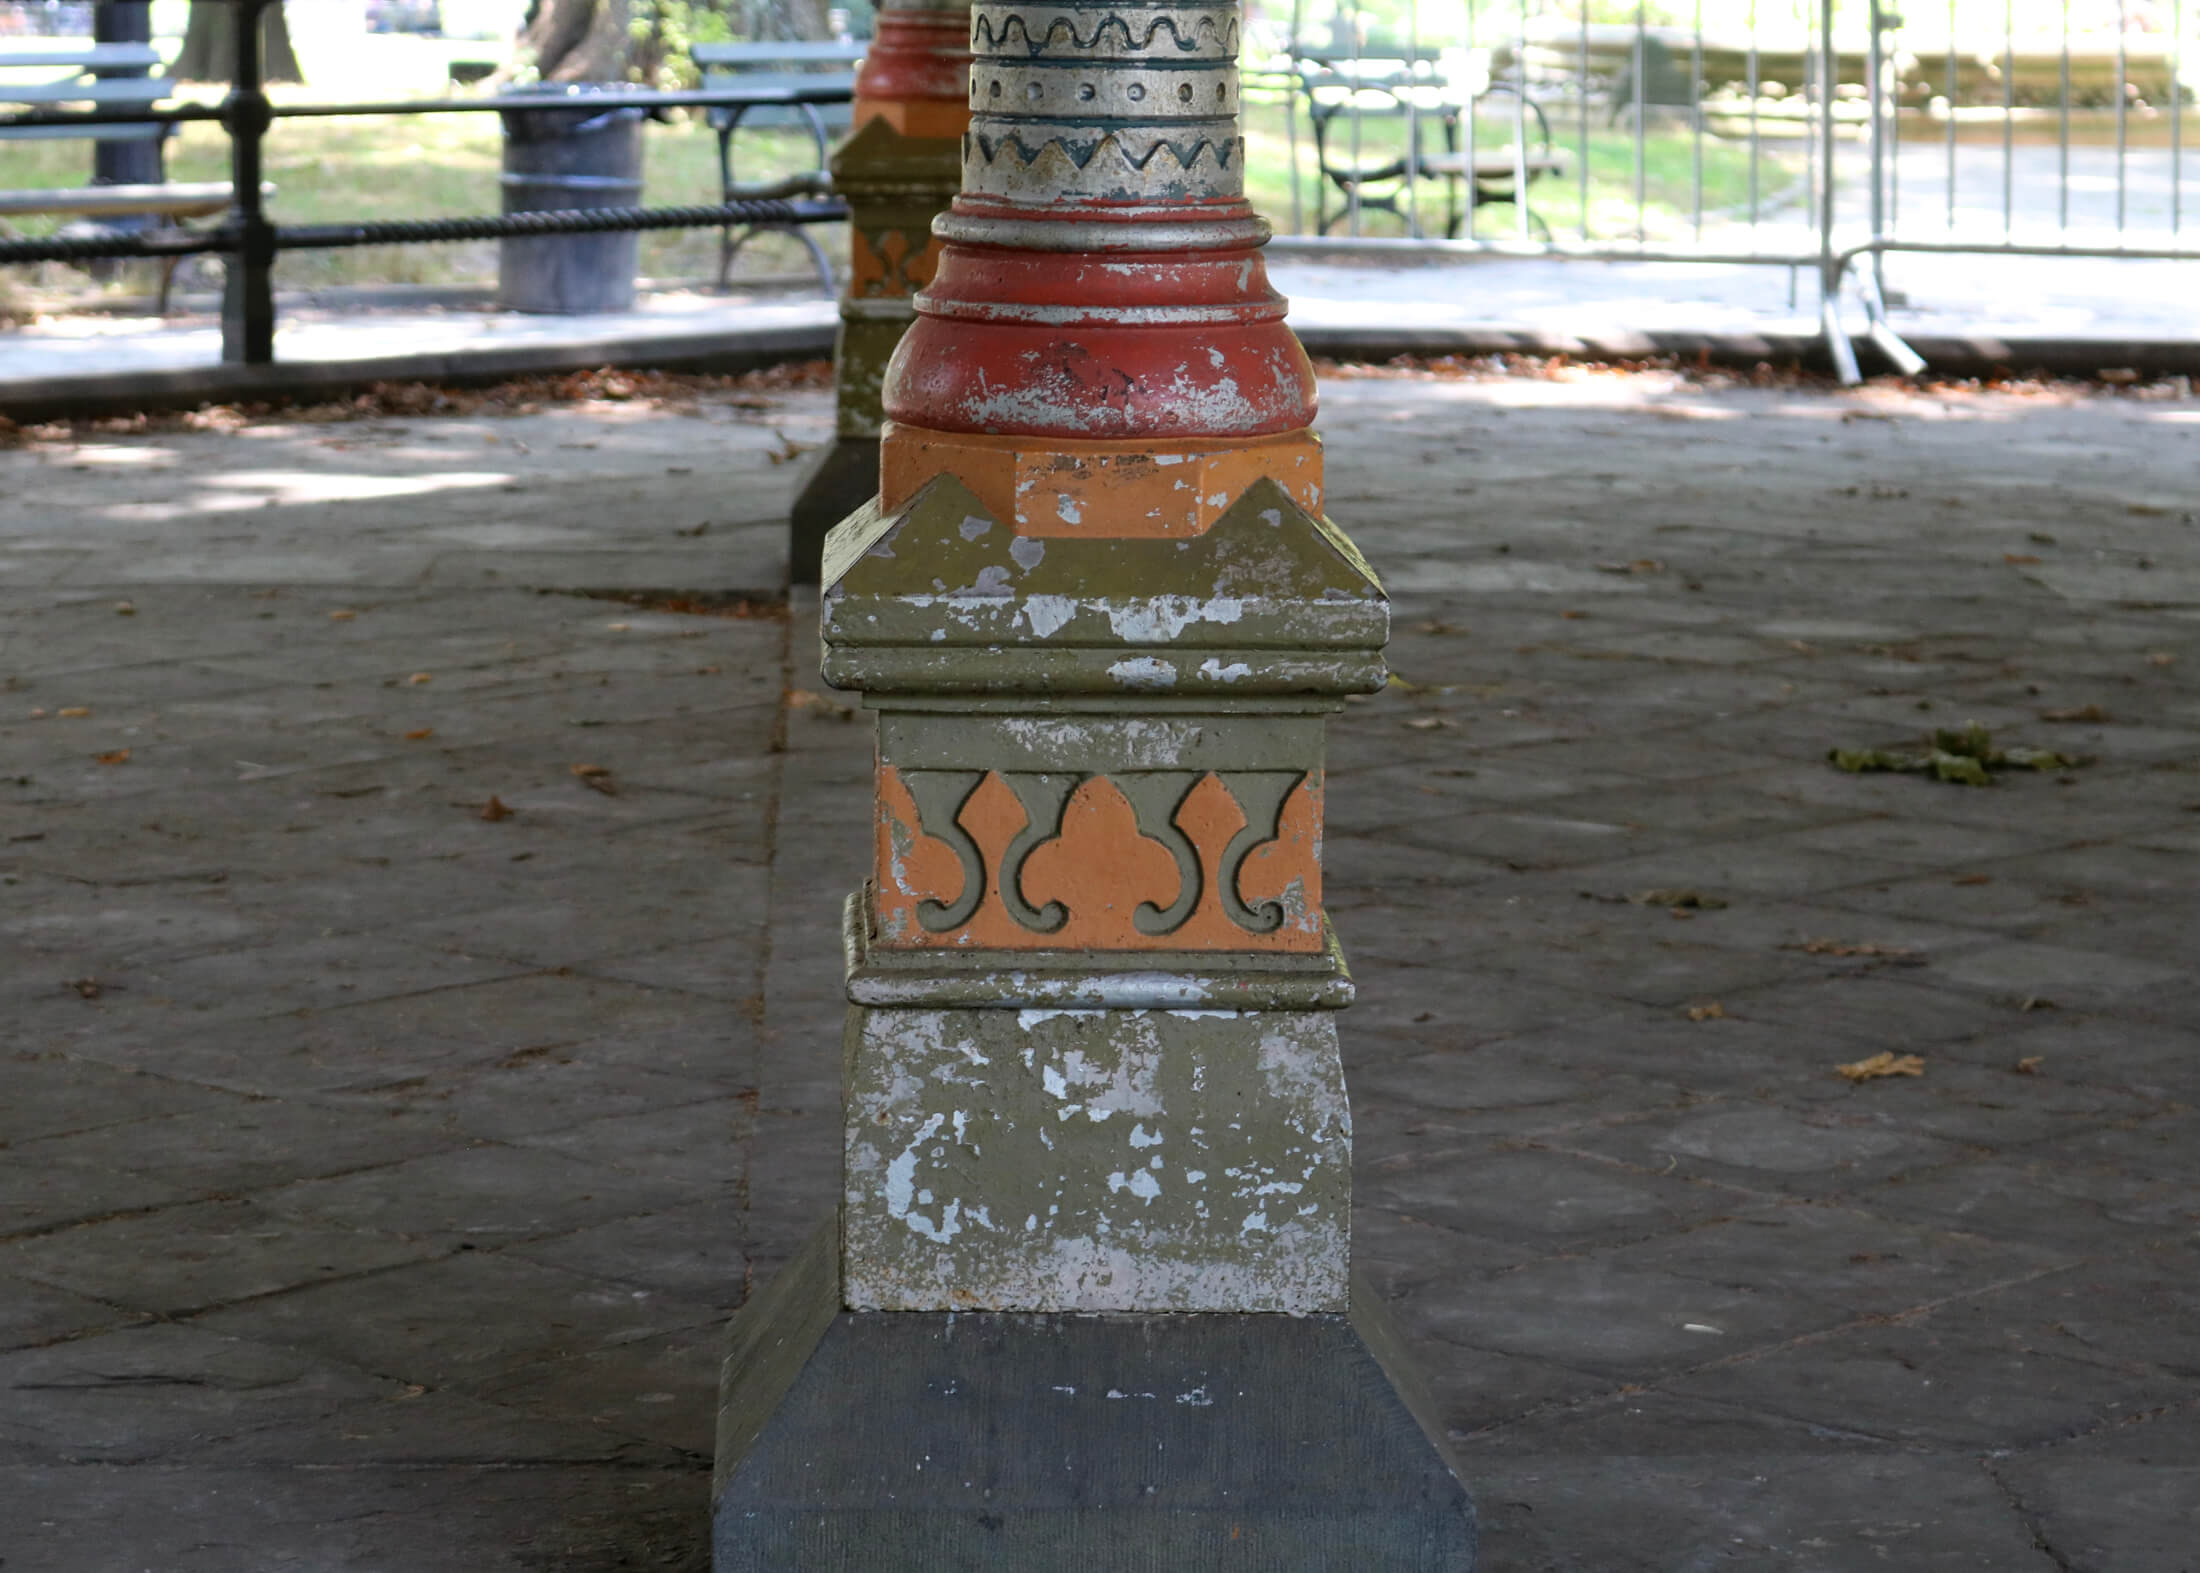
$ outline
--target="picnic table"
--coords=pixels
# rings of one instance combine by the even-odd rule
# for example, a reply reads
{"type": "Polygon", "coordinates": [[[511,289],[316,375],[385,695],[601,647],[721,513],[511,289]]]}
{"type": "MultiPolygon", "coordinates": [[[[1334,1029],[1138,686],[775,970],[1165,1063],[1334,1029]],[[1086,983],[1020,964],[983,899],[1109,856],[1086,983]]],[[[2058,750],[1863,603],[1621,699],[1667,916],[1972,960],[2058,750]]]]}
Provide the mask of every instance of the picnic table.
{"type": "MultiPolygon", "coordinates": [[[[1456,239],[1474,207],[1493,204],[1524,205],[1534,181],[1563,173],[1564,161],[1552,149],[1548,121],[1541,108],[1515,83],[1465,75],[1439,53],[1372,46],[1364,52],[1294,50],[1293,65],[1313,133],[1319,176],[1316,195],[1315,232],[1326,234],[1372,210],[1400,217],[1410,235],[1425,234],[1416,182],[1435,182],[1442,188],[1443,235],[1456,239]],[[1503,140],[1478,135],[1477,107],[1492,99],[1511,99],[1503,140]]],[[[1542,227],[1530,209],[1530,223],[1542,227]]]]}
{"type": "MultiPolygon", "coordinates": [[[[157,72],[162,64],[156,49],[146,43],[96,43],[59,49],[0,50],[0,69],[55,69],[62,74],[37,82],[0,82],[0,107],[31,110],[65,108],[148,109],[172,95],[173,80],[157,72]]],[[[0,190],[0,230],[13,217],[63,215],[78,220],[144,218],[170,223],[224,213],[231,204],[232,188],[228,182],[174,182],[163,179],[155,182],[0,190]]],[[[0,126],[0,142],[62,140],[163,143],[174,127],[158,120],[123,123],[0,126]]],[[[159,307],[165,312],[176,261],[163,263],[159,307]]]]}
{"type": "MultiPolygon", "coordinates": [[[[705,90],[807,89],[804,102],[784,102],[762,97],[755,103],[711,106],[707,120],[717,135],[722,201],[733,202],[753,193],[759,183],[740,181],[735,168],[734,139],[739,129],[798,126],[808,131],[814,147],[816,173],[826,171],[833,137],[851,127],[856,67],[868,46],[863,42],[752,42],[693,45],[690,54],[700,70],[705,90]],[[814,95],[821,86],[842,90],[846,96],[819,101],[814,95]]],[[[787,233],[806,247],[828,293],[836,288],[832,260],[802,226],[770,223],[722,231],[717,285],[726,286],[733,260],[745,244],[761,233],[787,233]]],[[[845,204],[838,204],[837,218],[846,218],[845,204]]],[[[813,223],[837,216],[825,211],[813,223]]]]}

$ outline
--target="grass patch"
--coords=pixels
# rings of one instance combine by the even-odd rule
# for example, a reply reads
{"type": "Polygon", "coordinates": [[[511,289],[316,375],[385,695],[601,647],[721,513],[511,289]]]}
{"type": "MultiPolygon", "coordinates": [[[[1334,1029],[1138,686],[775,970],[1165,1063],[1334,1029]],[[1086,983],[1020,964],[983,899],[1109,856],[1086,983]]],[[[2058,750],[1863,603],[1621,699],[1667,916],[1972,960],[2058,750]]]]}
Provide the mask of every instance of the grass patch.
{"type": "MultiPolygon", "coordinates": [[[[1749,222],[1753,174],[1748,145],[1706,134],[1699,144],[1683,124],[1667,123],[1649,127],[1642,146],[1642,231],[1648,240],[1673,242],[1693,238],[1700,183],[1705,232],[1749,222]]],[[[1588,182],[1584,206],[1580,126],[1561,106],[1552,108],[1550,150],[1564,162],[1564,171],[1532,182],[1529,209],[1540,222],[1534,234],[1565,241],[1633,240],[1636,233],[1636,143],[1632,130],[1604,125],[1601,111],[1592,118],[1587,139],[1588,182]]],[[[1279,99],[1248,101],[1246,116],[1248,190],[1256,206],[1287,232],[1293,213],[1293,163],[1287,106],[1279,99]]],[[[1753,172],[1758,215],[1766,223],[1803,216],[1797,187],[1807,171],[1807,147],[1798,141],[1794,147],[1762,146],[1753,172]]],[[[1403,123],[1370,118],[1362,122],[1357,163],[1370,166],[1401,154],[1406,141],[1403,123]]],[[[1317,173],[1313,144],[1299,107],[1296,193],[1304,231],[1314,230],[1317,173]]],[[[1477,121],[1474,143],[1478,157],[1510,152],[1514,136],[1508,105],[1494,104],[1477,121]]],[[[1519,218],[1511,202],[1477,206],[1475,235],[1488,241],[1517,238],[1519,218]]],[[[1439,234],[1444,224],[1444,184],[1429,179],[1418,194],[1423,233],[1439,234]]],[[[1363,208],[1360,232],[1376,236],[1403,236],[1407,227],[1399,216],[1363,208]]],[[[1332,133],[1332,162],[1353,163],[1342,121],[1332,133]]],[[[1333,184],[1323,195],[1335,235],[1348,232],[1335,218],[1342,196],[1333,184]]],[[[1423,148],[1433,152],[1442,146],[1440,129],[1424,121],[1423,148]]],[[[1529,148],[1540,152],[1542,144],[1531,130],[1529,148]]]]}

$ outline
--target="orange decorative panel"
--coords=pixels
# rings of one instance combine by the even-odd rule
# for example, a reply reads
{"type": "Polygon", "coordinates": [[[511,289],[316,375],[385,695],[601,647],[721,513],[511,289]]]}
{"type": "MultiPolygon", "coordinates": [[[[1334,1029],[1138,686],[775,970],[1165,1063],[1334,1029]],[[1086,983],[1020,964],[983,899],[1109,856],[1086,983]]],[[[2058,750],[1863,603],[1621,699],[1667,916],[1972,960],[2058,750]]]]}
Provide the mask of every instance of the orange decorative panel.
{"type": "Polygon", "coordinates": [[[1322,945],[1320,893],[1321,787],[1318,774],[1283,771],[1132,773],[1117,777],[1056,772],[903,771],[883,765],[878,780],[876,903],[880,945],[1021,949],[1318,951],[1322,945]]]}

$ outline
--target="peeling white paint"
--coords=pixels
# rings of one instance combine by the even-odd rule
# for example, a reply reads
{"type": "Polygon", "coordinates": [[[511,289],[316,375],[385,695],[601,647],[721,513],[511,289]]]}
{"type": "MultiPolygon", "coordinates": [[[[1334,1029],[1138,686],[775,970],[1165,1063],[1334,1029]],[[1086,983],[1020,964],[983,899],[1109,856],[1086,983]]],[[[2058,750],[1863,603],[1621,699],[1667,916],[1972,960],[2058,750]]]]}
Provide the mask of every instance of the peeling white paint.
{"type": "Polygon", "coordinates": [[[1127,1175],[1120,1170],[1108,1174],[1107,1183],[1110,1193],[1128,1191],[1149,1204],[1162,1193],[1159,1183],[1149,1170],[1136,1170],[1127,1175]]]}
{"type": "Polygon", "coordinates": [[[975,542],[993,527],[993,521],[978,515],[966,515],[957,528],[964,541],[975,542]]]}
{"type": "Polygon", "coordinates": [[[1253,675],[1249,663],[1235,662],[1225,665],[1217,657],[1210,657],[1198,668],[1201,675],[1213,681],[1232,683],[1253,675]]]}
{"type": "Polygon", "coordinates": [[[1009,548],[1010,556],[1023,571],[1029,572],[1038,567],[1045,557],[1045,541],[1032,537],[1018,536],[1011,540],[1009,548]]]}
{"type": "Polygon", "coordinates": [[[1050,594],[1034,594],[1025,598],[1018,617],[1027,624],[1035,638],[1049,638],[1072,619],[1080,607],[1074,597],[1050,594]]]}
{"type": "Polygon", "coordinates": [[[1161,595],[1141,597],[1126,603],[1096,602],[1096,609],[1104,610],[1114,635],[1132,643],[1150,644],[1172,642],[1194,623],[1234,624],[1242,618],[1247,604],[1242,598],[1227,596],[1203,598],[1193,596],[1161,595]]]}
{"type": "Polygon", "coordinates": [[[1127,687],[1146,689],[1173,687],[1177,680],[1176,669],[1170,663],[1148,655],[1114,662],[1108,669],[1110,677],[1127,687]]]}
{"type": "Polygon", "coordinates": [[[1078,1017],[1104,1014],[1098,1011],[1063,1008],[1030,1008],[1018,1011],[1017,1023],[1020,1030],[1027,1032],[1051,1020],[1064,1017],[1078,1017]]]}

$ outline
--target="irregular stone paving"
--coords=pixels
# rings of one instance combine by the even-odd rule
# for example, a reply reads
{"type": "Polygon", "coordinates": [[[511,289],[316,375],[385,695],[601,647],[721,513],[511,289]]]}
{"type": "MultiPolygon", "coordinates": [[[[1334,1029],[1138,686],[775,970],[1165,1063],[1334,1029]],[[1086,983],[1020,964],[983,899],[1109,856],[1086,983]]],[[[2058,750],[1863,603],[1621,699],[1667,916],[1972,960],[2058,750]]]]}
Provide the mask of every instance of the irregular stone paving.
{"type": "MultiPolygon", "coordinates": [[[[1648,375],[1559,381],[1334,380],[1325,388],[1333,509],[1397,591],[1396,687],[1342,716],[1332,743],[1330,886],[1363,1001],[1345,1020],[1359,1137],[1358,1253],[1413,1335],[1483,1509],[1488,1572],[1740,1569],[2192,1573],[2200,1408],[2200,404],[2132,398],[1708,390],[1648,375]],[[1823,754],[1976,719],[2001,738],[2095,757],[1984,789],[1833,771],[1823,754]],[[1883,1051],[1920,1056],[1924,1073],[1851,1084],[1834,1069],[1883,1051]]],[[[642,403],[217,433],[47,433],[0,460],[0,1556],[8,1573],[702,1568],[717,1329],[832,1204],[837,1153],[838,903],[863,861],[868,730],[818,693],[806,616],[684,614],[541,590],[737,590],[775,583],[787,448],[830,429],[824,395],[669,409],[642,403]]]]}

